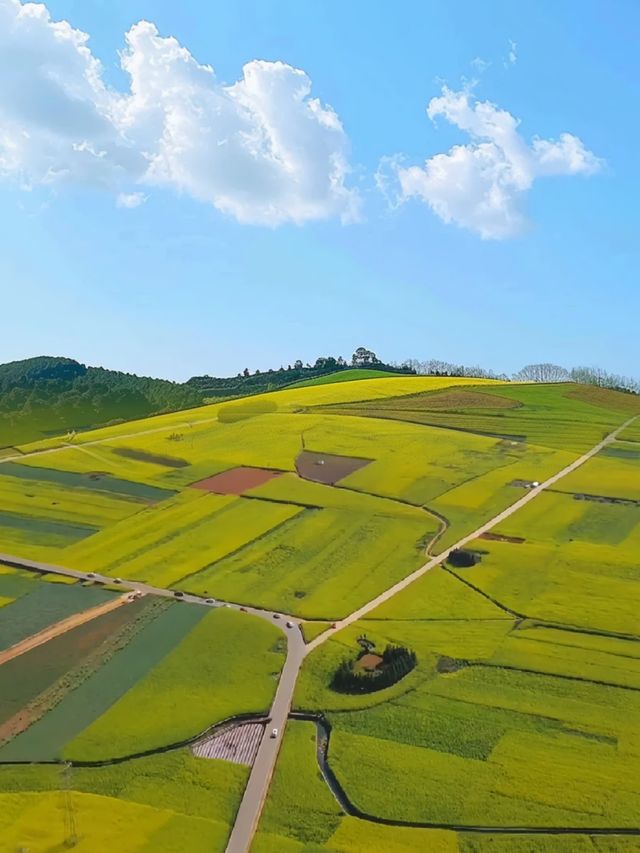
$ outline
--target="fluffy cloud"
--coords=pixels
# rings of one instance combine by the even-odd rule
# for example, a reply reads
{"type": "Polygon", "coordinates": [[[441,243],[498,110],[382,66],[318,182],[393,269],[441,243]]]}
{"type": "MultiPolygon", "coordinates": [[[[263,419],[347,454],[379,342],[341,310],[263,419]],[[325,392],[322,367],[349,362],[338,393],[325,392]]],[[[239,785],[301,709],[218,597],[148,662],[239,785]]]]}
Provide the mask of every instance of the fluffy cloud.
{"type": "Polygon", "coordinates": [[[359,197],[348,185],[347,137],[336,113],[311,95],[311,81],[304,72],[281,62],[252,61],[244,67],[242,79],[229,86],[218,81],[212,68],[198,63],[175,39],[161,37],[153,23],[139,22],[126,35],[126,48],[121,55],[121,65],[131,78],[128,92],[115,92],[104,83],[102,67],[87,46],[88,37],[65,22],[53,22],[45,6],[13,0],[0,0],[0,168],[0,176],[17,180],[24,186],[67,183],[101,186],[116,193],[122,206],[135,206],[145,198],[131,188],[136,184],[167,186],[210,204],[241,222],[272,225],[338,216],[344,220],[357,218],[359,197]]]}
{"type": "Polygon", "coordinates": [[[539,176],[593,174],[601,168],[601,162],[585,147],[580,139],[564,132],[558,141],[537,138],[529,145],[518,131],[519,121],[508,112],[491,103],[473,100],[468,91],[455,92],[444,86],[441,96],[433,98],[428,105],[427,114],[431,120],[441,117],[467,134],[471,140],[468,144],[454,146],[446,153],[437,154],[426,161],[423,167],[415,166],[405,167],[396,161],[391,165],[400,187],[400,201],[415,197],[425,201],[442,220],[468,229],[487,239],[504,239],[520,233],[526,225],[523,204],[527,192],[539,176]]]}

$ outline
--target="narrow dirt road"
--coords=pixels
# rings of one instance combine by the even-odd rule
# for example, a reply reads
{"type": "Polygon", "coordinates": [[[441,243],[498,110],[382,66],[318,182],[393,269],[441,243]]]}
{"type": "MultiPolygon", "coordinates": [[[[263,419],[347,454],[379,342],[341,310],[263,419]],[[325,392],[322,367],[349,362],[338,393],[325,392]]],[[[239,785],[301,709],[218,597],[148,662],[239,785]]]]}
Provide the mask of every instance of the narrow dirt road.
{"type": "Polygon", "coordinates": [[[4,664],[71,630],[114,610],[128,603],[130,599],[130,593],[111,600],[104,603],[72,615],[32,635],[0,652],[0,665],[4,664]]]}
{"type": "Polygon", "coordinates": [[[271,714],[271,727],[278,727],[278,737],[266,748],[265,741],[269,736],[268,730],[264,736],[245,791],[225,853],[247,853],[251,845],[268,791],[293,696],[298,674],[305,657],[329,639],[332,635],[359,620],[433,569],[445,562],[452,551],[462,548],[512,515],[560,480],[584,464],[617,438],[620,433],[637,418],[633,417],[620,426],[590,450],[523,496],[489,521],[482,525],[394,585],[347,616],[305,646],[301,655],[297,647],[290,646],[271,714]]]}

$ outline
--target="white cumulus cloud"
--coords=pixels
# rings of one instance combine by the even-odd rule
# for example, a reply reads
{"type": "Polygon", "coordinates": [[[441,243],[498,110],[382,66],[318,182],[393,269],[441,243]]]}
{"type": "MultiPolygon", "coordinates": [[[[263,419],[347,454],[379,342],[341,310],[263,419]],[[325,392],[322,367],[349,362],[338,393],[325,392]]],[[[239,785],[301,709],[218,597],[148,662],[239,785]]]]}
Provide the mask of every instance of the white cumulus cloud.
{"type": "Polygon", "coordinates": [[[445,223],[453,223],[472,231],[487,239],[503,239],[519,234],[526,225],[526,217],[523,211],[524,201],[535,180],[540,177],[558,175],[593,174],[601,168],[601,162],[577,137],[565,132],[556,140],[535,138],[529,145],[518,131],[519,121],[514,116],[491,103],[476,101],[468,91],[455,92],[444,86],[441,96],[431,99],[426,112],[431,120],[441,117],[467,134],[471,141],[430,157],[423,166],[404,166],[395,160],[394,174],[399,182],[399,200],[403,201],[411,197],[423,200],[445,223]]]}
{"type": "Polygon", "coordinates": [[[348,184],[348,139],[335,111],[311,95],[312,84],[305,72],[281,62],[253,61],[244,66],[242,78],[229,86],[218,80],[212,67],[200,64],[175,38],[160,36],[154,24],[143,21],[130,28],[120,63],[131,79],[128,91],[116,92],[105,84],[101,65],[88,48],[88,36],[64,22],[53,22],[45,5],[0,0],[0,177],[16,180],[23,186],[69,183],[98,186],[115,192],[120,206],[133,207],[145,199],[134,184],[167,186],[210,204],[241,222],[270,225],[335,217],[346,221],[358,218],[359,196],[348,184]]]}

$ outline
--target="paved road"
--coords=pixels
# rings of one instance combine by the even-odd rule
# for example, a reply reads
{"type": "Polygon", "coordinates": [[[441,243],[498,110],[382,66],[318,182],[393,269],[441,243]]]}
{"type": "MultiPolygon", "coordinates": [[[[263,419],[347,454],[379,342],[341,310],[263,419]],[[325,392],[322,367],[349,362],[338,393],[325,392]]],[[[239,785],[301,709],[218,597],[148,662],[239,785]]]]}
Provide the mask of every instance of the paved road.
{"type": "Polygon", "coordinates": [[[264,737],[237,815],[227,848],[225,853],[245,853],[249,851],[268,791],[293,694],[299,670],[306,656],[330,638],[335,633],[360,619],[434,568],[442,564],[453,550],[464,547],[483,533],[488,531],[515,513],[547,489],[588,461],[616,438],[636,417],[628,420],[589,451],[536,487],[529,490],[519,500],[391,587],[343,619],[336,622],[335,626],[324,632],[299,651],[297,646],[289,652],[271,713],[273,725],[278,727],[278,738],[269,744],[265,744],[269,732],[264,737]]]}
{"type": "Polygon", "coordinates": [[[78,627],[130,602],[130,592],[116,599],[111,599],[104,603],[72,615],[30,636],[0,652],[0,665],[12,660],[65,633],[74,628],[78,627]]]}
{"type": "Polygon", "coordinates": [[[227,853],[244,853],[249,849],[269,787],[282,739],[291,703],[298,674],[305,655],[305,646],[301,631],[295,628],[288,635],[288,649],[286,662],[282,672],[270,714],[270,722],[265,729],[236,818],[228,844],[226,849],[227,853]],[[277,729],[277,735],[274,739],[271,735],[273,728],[277,729]]]}

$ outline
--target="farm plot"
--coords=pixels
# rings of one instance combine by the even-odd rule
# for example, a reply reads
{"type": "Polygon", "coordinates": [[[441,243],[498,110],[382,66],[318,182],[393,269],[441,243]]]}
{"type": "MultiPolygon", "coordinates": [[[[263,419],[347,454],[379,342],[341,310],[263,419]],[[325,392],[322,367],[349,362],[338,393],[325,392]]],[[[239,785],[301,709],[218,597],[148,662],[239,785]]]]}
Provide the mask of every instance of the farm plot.
{"type": "Polygon", "coordinates": [[[545,493],[495,528],[495,534],[510,537],[528,537],[526,542],[515,546],[507,542],[481,540],[473,545],[483,552],[481,561],[472,568],[458,571],[460,577],[502,602],[516,612],[535,618],[616,632],[637,634],[637,618],[633,615],[638,603],[637,582],[639,577],[636,556],[640,547],[640,507],[576,500],[572,496],[558,493],[545,493]]]}
{"type": "Polygon", "coordinates": [[[177,603],[164,602],[158,607],[153,603],[155,611],[139,630],[130,636],[127,643],[64,697],[40,719],[0,749],[0,761],[37,761],[59,759],[65,746],[103,714],[161,662],[185,637],[207,612],[202,608],[181,606],[177,603]]]}
{"type": "Polygon", "coordinates": [[[315,753],[316,727],[311,722],[291,721],[287,727],[275,776],[268,796],[260,825],[259,840],[261,833],[288,838],[307,844],[325,844],[339,825],[342,813],[341,809],[318,772],[315,753]]]}
{"type": "Polygon", "coordinates": [[[0,666],[0,742],[12,737],[29,727],[32,721],[42,715],[45,708],[58,702],[67,691],[71,690],[81,681],[84,674],[80,669],[85,665],[97,668],[100,663],[99,656],[108,654],[109,647],[120,631],[134,620],[147,602],[139,601],[115,609],[67,632],[5,663],[0,666]]]}
{"type": "MultiPolygon", "coordinates": [[[[460,430],[576,452],[582,452],[595,444],[616,426],[622,423],[632,414],[640,411],[640,403],[627,395],[611,392],[585,397],[578,386],[567,385],[537,385],[501,384],[488,388],[471,385],[467,390],[474,400],[462,406],[458,396],[449,408],[442,408],[442,394],[427,393],[341,407],[343,414],[403,420],[460,430]],[[486,390],[491,393],[485,396],[502,398],[500,404],[487,407],[477,405],[479,394],[486,390]]],[[[338,407],[332,407],[331,411],[338,411],[338,407]]]]}
{"type": "Polygon", "coordinates": [[[218,562],[189,580],[189,589],[195,592],[209,591],[219,598],[250,603],[256,606],[281,609],[309,618],[330,619],[349,612],[419,566],[424,560],[424,544],[434,533],[433,520],[421,514],[416,518],[386,516],[326,509],[306,510],[253,544],[218,562]]]}
{"type": "Polygon", "coordinates": [[[329,753],[331,766],[350,798],[367,813],[402,820],[423,820],[504,825],[625,825],[632,821],[640,799],[640,785],[637,773],[640,757],[623,745],[640,715],[640,697],[623,690],[584,684],[575,685],[554,678],[514,672],[467,669],[432,679],[420,688],[367,712],[331,714],[332,732],[329,753]],[[616,785],[616,777],[627,781],[616,785]]]}
{"type": "Polygon", "coordinates": [[[2,574],[0,578],[0,591],[11,587],[5,583],[8,577],[9,582],[25,588],[23,593],[12,603],[0,610],[0,649],[5,649],[14,644],[71,615],[108,601],[113,595],[99,588],[84,588],[80,586],[65,587],[39,581],[35,578],[26,580],[19,576],[2,574]]]}
{"type": "Polygon", "coordinates": [[[264,534],[300,512],[299,507],[256,501],[248,501],[232,496],[222,496],[194,490],[182,493],[173,500],[149,509],[80,545],[67,549],[64,560],[68,566],[86,568],[143,581],[166,587],[195,573],[264,534]]]}
{"type": "Polygon", "coordinates": [[[69,835],[67,804],[73,811],[80,850],[107,850],[113,842],[125,853],[146,849],[169,853],[182,849],[193,851],[223,851],[247,779],[247,768],[227,762],[198,760],[185,749],[107,767],[63,769],[51,766],[0,767],[0,830],[3,840],[9,839],[19,847],[28,843],[30,851],[42,851],[63,846],[69,835]],[[67,788],[72,792],[66,798],[60,793],[67,788]]]}
{"type": "Polygon", "coordinates": [[[552,543],[526,543],[518,545],[480,540],[478,545],[484,552],[481,562],[471,568],[455,570],[456,574],[482,592],[487,594],[515,612],[531,618],[617,633],[637,634],[638,570],[625,554],[626,548],[571,542],[560,547],[552,543]]]}
{"type": "Polygon", "coordinates": [[[220,720],[241,712],[261,712],[269,707],[284,656],[280,631],[262,620],[249,620],[243,614],[220,608],[205,615],[180,644],[103,715],[75,738],[64,750],[65,757],[80,760],[95,760],[130,755],[192,738],[220,720]]]}
{"type": "Polygon", "coordinates": [[[358,470],[370,464],[371,460],[304,450],[296,457],[296,470],[301,478],[329,485],[333,485],[358,470]]]}
{"type": "Polygon", "coordinates": [[[509,633],[491,658],[490,665],[593,681],[605,684],[613,684],[640,689],[640,649],[637,642],[551,628],[524,622],[515,630],[509,633]]]}
{"type": "Polygon", "coordinates": [[[633,423],[628,426],[620,435],[620,439],[626,441],[636,443],[640,442],[640,420],[636,419],[633,423]]]}
{"type": "Polygon", "coordinates": [[[58,477],[67,472],[75,479],[79,476],[93,484],[93,488],[116,481],[122,481],[143,484],[153,488],[166,488],[170,490],[172,486],[170,482],[162,483],[162,478],[180,470],[171,466],[162,465],[125,456],[117,451],[130,449],[125,447],[113,448],[105,444],[87,446],[81,445],[67,445],[50,452],[22,457],[19,463],[20,469],[29,468],[37,472],[42,469],[57,472],[58,477]],[[92,480],[90,475],[101,474],[98,479],[92,480]]]}
{"type": "Polygon", "coordinates": [[[0,564],[0,594],[5,602],[5,606],[35,589],[34,585],[37,581],[38,576],[30,572],[0,564]]]}
{"type": "Polygon", "coordinates": [[[470,621],[400,621],[364,619],[341,631],[309,655],[301,671],[295,693],[293,705],[296,710],[336,712],[374,707],[404,694],[409,694],[437,677],[441,660],[489,661],[500,646],[513,623],[505,620],[470,621]],[[381,652],[387,644],[409,647],[416,652],[418,663],[413,671],[394,685],[378,692],[366,694],[353,694],[339,693],[330,688],[332,678],[342,660],[354,657],[359,648],[358,638],[364,634],[381,652]]]}
{"type": "Polygon", "coordinates": [[[192,483],[192,487],[220,494],[227,494],[240,495],[247,491],[255,488],[279,476],[280,472],[262,468],[236,467],[199,481],[192,483]]]}
{"type": "Polygon", "coordinates": [[[640,450],[634,451],[629,450],[633,445],[616,442],[566,477],[558,487],[563,491],[598,496],[636,500],[640,501],[640,450]]]}
{"type": "Polygon", "coordinates": [[[288,725],[279,760],[256,837],[252,849],[258,853],[301,853],[311,845],[331,853],[404,853],[417,850],[427,850],[431,853],[457,853],[458,848],[455,834],[450,832],[400,828],[373,824],[353,817],[344,816],[319,773],[317,766],[315,725],[309,722],[293,721],[288,725]]]}
{"type": "Polygon", "coordinates": [[[508,465],[494,469],[449,490],[429,502],[429,508],[437,512],[448,520],[449,527],[438,541],[435,551],[439,552],[496,515],[502,510],[520,498],[523,494],[511,484],[519,480],[544,480],[570,463],[574,457],[564,452],[531,447],[525,452],[520,460],[508,465]]]}
{"type": "Polygon", "coordinates": [[[142,508],[138,502],[95,491],[66,487],[62,485],[3,475],[0,467],[0,507],[2,512],[60,522],[99,527],[120,520],[142,508]]]}

